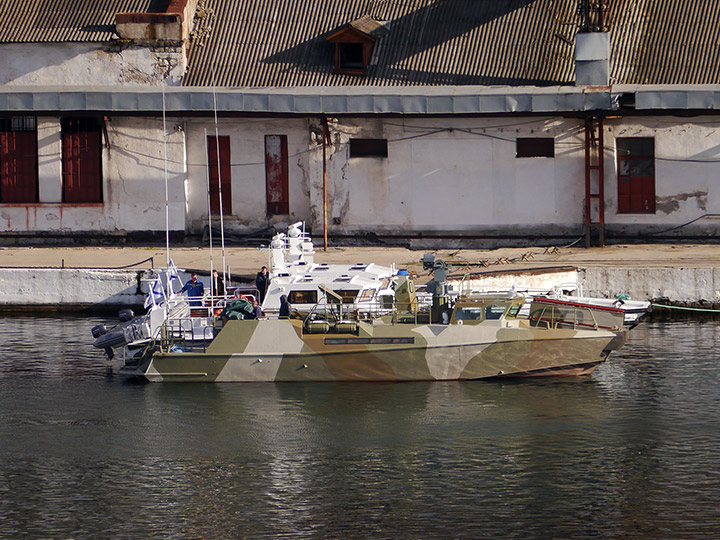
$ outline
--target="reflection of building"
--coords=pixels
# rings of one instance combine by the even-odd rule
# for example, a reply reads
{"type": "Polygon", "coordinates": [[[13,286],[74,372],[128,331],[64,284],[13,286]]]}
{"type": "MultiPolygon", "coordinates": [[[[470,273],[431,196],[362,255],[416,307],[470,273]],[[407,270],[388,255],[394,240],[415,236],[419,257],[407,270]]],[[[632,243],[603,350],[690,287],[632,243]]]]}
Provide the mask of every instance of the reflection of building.
{"type": "Polygon", "coordinates": [[[224,212],[226,230],[241,234],[277,224],[306,219],[316,233],[326,227],[330,237],[380,236],[447,244],[448,238],[487,243],[585,238],[603,242],[603,237],[716,236],[719,227],[708,215],[720,213],[720,196],[712,181],[720,169],[717,134],[720,87],[706,84],[720,80],[718,12],[715,0],[697,0],[691,12],[678,0],[658,0],[650,5],[620,0],[605,12],[577,0],[492,3],[461,0],[371,4],[353,0],[174,0],[162,2],[118,0],[117,12],[79,7],[71,13],[48,1],[3,0],[0,11],[0,46],[0,203],[2,232],[6,235],[164,235],[166,175],[171,230],[177,235],[201,233],[211,213],[224,212]]]}

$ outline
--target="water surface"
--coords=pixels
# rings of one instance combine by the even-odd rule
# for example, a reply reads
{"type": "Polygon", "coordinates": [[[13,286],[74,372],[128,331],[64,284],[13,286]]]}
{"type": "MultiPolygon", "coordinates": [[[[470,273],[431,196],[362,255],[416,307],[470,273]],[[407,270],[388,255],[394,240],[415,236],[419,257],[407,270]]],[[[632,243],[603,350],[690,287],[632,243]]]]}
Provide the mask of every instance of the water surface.
{"type": "Polygon", "coordinates": [[[115,376],[99,352],[90,347],[90,329],[102,319],[1,317],[0,332],[4,346],[0,355],[0,538],[648,538],[679,539],[720,537],[719,325],[714,322],[646,322],[632,331],[629,344],[588,378],[492,382],[256,384],[137,384],[115,376]]]}

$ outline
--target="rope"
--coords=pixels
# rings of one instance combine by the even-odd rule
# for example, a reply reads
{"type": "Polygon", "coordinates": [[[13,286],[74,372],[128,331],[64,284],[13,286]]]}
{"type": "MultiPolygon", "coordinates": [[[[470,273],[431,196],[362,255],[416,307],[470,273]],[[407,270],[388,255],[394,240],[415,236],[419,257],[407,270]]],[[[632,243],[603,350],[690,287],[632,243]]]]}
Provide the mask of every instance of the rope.
{"type": "Polygon", "coordinates": [[[682,310],[691,311],[695,311],[713,313],[720,313],[720,310],[716,309],[695,308],[675,306],[671,306],[659,304],[652,303],[651,306],[656,307],[670,309],[682,310]]]}

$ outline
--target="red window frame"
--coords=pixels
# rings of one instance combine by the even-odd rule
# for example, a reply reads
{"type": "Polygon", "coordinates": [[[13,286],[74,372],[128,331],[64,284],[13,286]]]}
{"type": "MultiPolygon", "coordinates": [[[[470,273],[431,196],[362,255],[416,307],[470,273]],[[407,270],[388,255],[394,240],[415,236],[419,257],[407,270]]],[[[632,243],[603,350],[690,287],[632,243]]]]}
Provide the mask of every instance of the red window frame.
{"type": "Polygon", "coordinates": [[[38,203],[38,163],[36,117],[14,117],[0,119],[0,203],[13,204],[38,203]]]}
{"type": "Polygon", "coordinates": [[[267,211],[267,216],[278,215],[285,215],[289,214],[289,181],[288,150],[287,135],[265,135],[265,142],[266,189],[267,211]]]}
{"type": "Polygon", "coordinates": [[[650,137],[629,137],[616,139],[617,157],[618,195],[618,213],[654,214],[656,210],[655,187],[655,168],[654,139],[650,137]]]}
{"type": "Polygon", "coordinates": [[[90,117],[61,118],[62,140],[62,203],[103,203],[102,176],[102,124],[98,119],[90,117]]]}
{"type": "Polygon", "coordinates": [[[223,215],[232,215],[232,188],[230,146],[230,136],[219,136],[219,153],[218,148],[217,140],[215,136],[207,136],[207,146],[209,169],[210,197],[210,203],[211,213],[215,215],[220,215],[220,188],[222,188],[222,211],[223,215]],[[220,177],[218,177],[218,155],[220,165],[219,169],[220,177]]]}

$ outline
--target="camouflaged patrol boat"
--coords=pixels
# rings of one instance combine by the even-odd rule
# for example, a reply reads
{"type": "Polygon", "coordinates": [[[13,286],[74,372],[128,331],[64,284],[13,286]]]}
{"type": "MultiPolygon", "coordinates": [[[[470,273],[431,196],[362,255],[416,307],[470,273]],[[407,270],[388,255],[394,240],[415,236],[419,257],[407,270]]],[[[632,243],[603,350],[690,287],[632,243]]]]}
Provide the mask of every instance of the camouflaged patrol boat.
{"type": "Polygon", "coordinates": [[[216,320],[215,338],[207,345],[199,348],[182,336],[167,330],[140,355],[128,361],[120,371],[124,375],[143,377],[151,381],[218,382],[373,381],[464,380],[498,377],[589,374],[628,339],[621,310],[541,298],[534,299],[528,316],[518,315],[526,297],[516,294],[460,296],[452,307],[442,295],[437,295],[431,310],[419,311],[413,280],[407,276],[395,276],[395,303],[393,311],[376,316],[359,314],[351,305],[344,305],[342,297],[323,287],[327,301],[304,313],[295,313],[291,319],[216,320]]]}

